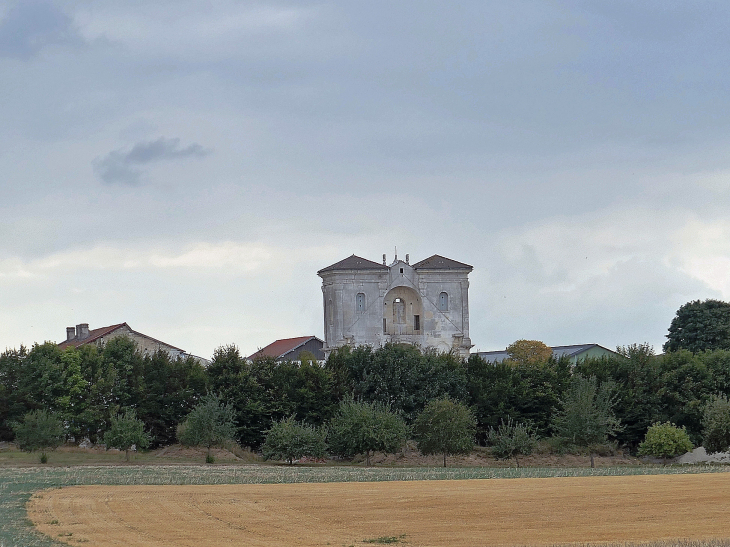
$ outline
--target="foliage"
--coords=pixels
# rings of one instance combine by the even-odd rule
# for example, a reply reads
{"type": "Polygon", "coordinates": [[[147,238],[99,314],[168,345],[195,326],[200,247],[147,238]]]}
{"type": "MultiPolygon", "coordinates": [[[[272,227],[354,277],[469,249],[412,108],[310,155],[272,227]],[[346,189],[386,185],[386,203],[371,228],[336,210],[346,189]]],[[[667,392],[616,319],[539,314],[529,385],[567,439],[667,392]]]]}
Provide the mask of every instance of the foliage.
{"type": "Polygon", "coordinates": [[[640,455],[661,458],[665,461],[669,458],[684,454],[692,450],[693,445],[685,428],[680,428],[669,422],[663,423],[655,423],[648,429],[644,440],[639,446],[638,454],[640,455]]]}
{"type": "Polygon", "coordinates": [[[553,427],[556,435],[566,442],[574,445],[586,447],[590,445],[606,442],[609,436],[620,429],[620,424],[614,415],[613,408],[615,401],[615,385],[611,382],[604,382],[599,386],[595,376],[587,378],[577,374],[572,380],[564,398],[560,400],[562,408],[556,412],[553,418],[553,427]]]}
{"type": "Polygon", "coordinates": [[[104,442],[108,447],[121,449],[125,451],[125,459],[129,462],[129,452],[134,444],[138,448],[146,448],[150,445],[151,435],[144,430],[145,424],[141,420],[137,419],[135,410],[129,409],[122,414],[112,417],[109,430],[104,435],[104,442]]]}
{"type": "Polygon", "coordinates": [[[680,307],[670,325],[667,336],[667,342],[663,345],[664,352],[671,352],[684,349],[694,353],[722,349],[726,350],[730,349],[730,303],[711,299],[703,301],[697,300],[686,303],[680,307]]]}
{"type": "Polygon", "coordinates": [[[730,402],[725,395],[711,397],[704,408],[703,417],[703,445],[708,454],[720,452],[726,452],[730,447],[730,402]]]}
{"type": "Polygon", "coordinates": [[[509,363],[516,364],[531,366],[541,365],[547,363],[552,356],[552,349],[541,341],[520,339],[516,341],[508,346],[506,350],[509,355],[509,363]]]}
{"type": "Polygon", "coordinates": [[[284,459],[292,466],[294,460],[306,456],[319,458],[324,456],[326,449],[326,438],[327,432],[324,427],[318,427],[295,421],[294,416],[278,421],[267,431],[265,441],[262,446],[262,452],[265,460],[274,459],[284,459]]]}
{"type": "Polygon", "coordinates": [[[202,446],[208,449],[207,456],[211,456],[211,447],[222,446],[225,442],[233,439],[235,432],[235,414],[231,405],[222,403],[221,397],[210,393],[204,396],[178,427],[178,438],[182,444],[189,446],[202,446]]]}
{"type": "Polygon", "coordinates": [[[477,419],[478,439],[481,444],[485,442],[489,428],[497,428],[504,416],[509,416],[517,422],[534,424],[540,436],[547,436],[550,431],[550,417],[558,406],[571,377],[571,364],[567,358],[551,359],[545,366],[511,365],[505,362],[492,363],[486,361],[477,355],[471,355],[466,364],[468,398],[467,402],[474,411],[477,419]]]}
{"type": "Polygon", "coordinates": [[[509,459],[514,457],[519,468],[519,455],[529,455],[536,449],[539,438],[533,426],[529,424],[519,423],[514,422],[508,417],[506,423],[503,419],[498,428],[490,428],[488,435],[488,441],[492,448],[493,455],[500,459],[509,459]]]}
{"type": "Polygon", "coordinates": [[[340,405],[338,411],[330,422],[328,439],[331,452],[337,456],[350,457],[363,452],[366,456],[366,462],[369,467],[371,453],[377,451],[388,453],[393,453],[399,450],[405,442],[407,437],[407,426],[401,417],[382,404],[371,402],[356,402],[351,399],[346,399],[340,405]]]}
{"type": "Polygon", "coordinates": [[[413,433],[418,445],[419,450],[423,455],[436,454],[443,454],[444,467],[446,467],[446,455],[467,454],[473,450],[476,425],[476,421],[470,409],[464,405],[446,398],[431,400],[416,419],[413,426],[413,433]]]}
{"type": "Polygon", "coordinates": [[[380,403],[401,414],[408,423],[412,423],[416,416],[430,400],[447,396],[456,401],[466,401],[467,397],[465,367],[457,355],[432,351],[421,352],[419,348],[407,344],[387,343],[383,346],[375,349],[368,346],[360,346],[350,351],[339,353],[333,358],[339,360],[338,367],[347,367],[346,377],[352,379],[351,393],[356,400],[380,403]]]}
{"type": "Polygon", "coordinates": [[[64,439],[64,431],[62,422],[57,416],[44,410],[35,410],[26,414],[21,422],[12,424],[12,428],[15,434],[15,442],[21,450],[30,452],[41,450],[43,458],[47,449],[53,449],[61,445],[64,439]]]}
{"type": "Polygon", "coordinates": [[[333,387],[332,372],[315,361],[305,359],[301,363],[289,361],[279,362],[270,357],[261,357],[248,362],[234,345],[217,349],[207,370],[211,388],[231,403],[235,411],[237,427],[236,440],[242,445],[257,448],[263,444],[265,433],[276,422],[293,414],[296,419],[315,425],[324,425],[336,411],[339,399],[333,387]]]}

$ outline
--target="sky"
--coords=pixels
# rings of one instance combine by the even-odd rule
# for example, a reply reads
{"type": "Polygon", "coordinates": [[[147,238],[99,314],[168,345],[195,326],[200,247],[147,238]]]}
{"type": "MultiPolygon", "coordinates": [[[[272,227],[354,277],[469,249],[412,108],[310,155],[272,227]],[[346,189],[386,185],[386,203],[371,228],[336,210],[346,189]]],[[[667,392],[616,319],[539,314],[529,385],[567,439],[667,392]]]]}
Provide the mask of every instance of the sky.
{"type": "Polygon", "coordinates": [[[659,353],[675,311],[690,300],[730,299],[730,3],[717,1],[545,0],[279,2],[275,1],[0,0],[0,349],[65,338],[65,327],[85,322],[94,328],[125,322],[136,330],[208,359],[221,346],[235,344],[245,356],[279,338],[324,334],[320,269],[353,254],[378,262],[408,253],[412,263],[437,254],[470,264],[470,332],[474,350],[499,350],[518,339],[540,340],[549,345],[596,343],[609,348],[647,342],[659,353]]]}

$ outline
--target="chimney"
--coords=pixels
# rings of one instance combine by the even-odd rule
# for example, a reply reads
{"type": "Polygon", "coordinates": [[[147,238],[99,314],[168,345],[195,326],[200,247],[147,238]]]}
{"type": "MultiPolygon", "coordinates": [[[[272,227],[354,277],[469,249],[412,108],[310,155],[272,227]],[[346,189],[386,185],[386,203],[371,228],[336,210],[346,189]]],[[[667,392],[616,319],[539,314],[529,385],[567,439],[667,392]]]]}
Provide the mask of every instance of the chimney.
{"type": "Polygon", "coordinates": [[[386,262],[386,254],[383,254],[383,265],[387,265],[386,262]]]}
{"type": "Polygon", "coordinates": [[[406,264],[409,264],[409,254],[406,254],[406,258],[405,260],[406,264]]]}
{"type": "Polygon", "coordinates": [[[79,340],[83,340],[89,337],[89,326],[86,322],[82,324],[78,324],[76,327],[76,335],[79,340]]]}
{"type": "Polygon", "coordinates": [[[74,339],[76,335],[75,332],[75,327],[71,326],[73,327],[66,327],[67,339],[65,340],[69,341],[74,339]]]}

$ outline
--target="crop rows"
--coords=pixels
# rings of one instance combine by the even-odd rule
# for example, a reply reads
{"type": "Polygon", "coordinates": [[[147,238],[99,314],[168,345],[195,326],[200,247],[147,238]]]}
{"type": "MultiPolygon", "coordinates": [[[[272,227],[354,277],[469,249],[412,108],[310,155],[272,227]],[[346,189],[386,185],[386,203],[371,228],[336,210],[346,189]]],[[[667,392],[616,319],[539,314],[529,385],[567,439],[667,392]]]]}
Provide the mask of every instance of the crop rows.
{"type": "MultiPolygon", "coordinates": [[[[254,484],[393,481],[563,477],[702,473],[727,471],[724,467],[715,466],[667,467],[652,466],[632,467],[566,468],[378,468],[342,467],[301,467],[248,465],[244,466],[131,466],[127,467],[87,466],[60,468],[47,467],[11,468],[0,469],[0,547],[41,546],[59,545],[55,541],[36,532],[26,517],[25,504],[34,492],[47,488],[77,485],[155,485],[254,484]]],[[[715,547],[706,543],[688,542],[685,547],[715,547]]]]}

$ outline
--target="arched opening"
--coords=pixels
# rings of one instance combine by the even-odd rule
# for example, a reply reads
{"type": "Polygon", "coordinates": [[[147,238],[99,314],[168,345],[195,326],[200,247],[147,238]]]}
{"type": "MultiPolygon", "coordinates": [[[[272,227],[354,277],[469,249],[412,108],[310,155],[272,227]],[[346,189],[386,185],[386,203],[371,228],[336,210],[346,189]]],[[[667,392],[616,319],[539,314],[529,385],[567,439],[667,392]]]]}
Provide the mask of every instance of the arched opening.
{"type": "Polygon", "coordinates": [[[383,319],[384,334],[395,336],[401,336],[418,335],[422,334],[422,302],[418,292],[408,287],[403,286],[394,288],[384,296],[383,319]]]}

